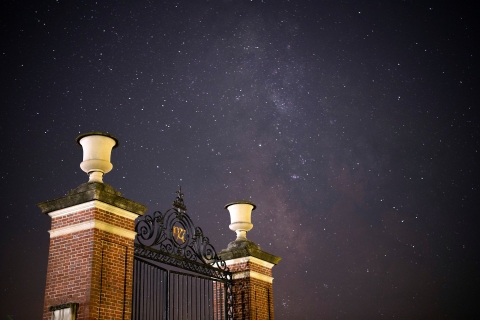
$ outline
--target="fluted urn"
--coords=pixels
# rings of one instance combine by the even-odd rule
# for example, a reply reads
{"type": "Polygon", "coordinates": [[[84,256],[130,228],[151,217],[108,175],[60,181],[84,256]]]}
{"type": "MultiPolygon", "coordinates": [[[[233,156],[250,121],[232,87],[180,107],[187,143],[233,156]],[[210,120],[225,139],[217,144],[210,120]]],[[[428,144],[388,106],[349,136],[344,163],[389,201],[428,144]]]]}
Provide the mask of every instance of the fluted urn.
{"type": "Polygon", "coordinates": [[[103,183],[103,175],[111,171],[113,167],[112,163],[110,162],[112,149],[119,145],[118,139],[112,135],[100,132],[90,132],[79,135],[76,139],[76,141],[83,149],[83,161],[80,165],[81,169],[89,175],[89,182],[98,182],[103,183]]]}
{"type": "Polygon", "coordinates": [[[252,229],[253,225],[251,222],[251,215],[252,211],[256,208],[256,205],[252,202],[240,200],[225,205],[225,209],[229,210],[231,223],[229,226],[230,229],[235,232],[237,236],[236,240],[247,240],[246,233],[252,229]]]}

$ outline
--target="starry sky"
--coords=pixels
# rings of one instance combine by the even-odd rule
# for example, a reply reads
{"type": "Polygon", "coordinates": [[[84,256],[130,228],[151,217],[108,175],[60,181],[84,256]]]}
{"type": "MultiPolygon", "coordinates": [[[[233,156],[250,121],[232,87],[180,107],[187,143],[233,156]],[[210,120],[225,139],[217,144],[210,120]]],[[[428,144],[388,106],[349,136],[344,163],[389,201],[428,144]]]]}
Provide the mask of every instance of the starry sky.
{"type": "Polygon", "coordinates": [[[149,213],[170,208],[180,184],[190,216],[219,251],[235,238],[224,204],[244,198],[257,204],[248,238],[283,260],[273,268],[275,319],[459,319],[479,314],[480,257],[479,240],[479,166],[480,131],[478,111],[478,21],[473,7],[452,1],[284,1],[280,0],[112,1],[5,1],[1,4],[1,129],[0,319],[37,319],[41,317],[48,255],[50,220],[35,204],[60,197],[89,179],[79,167],[83,151],[74,142],[78,134],[91,131],[109,132],[120,139],[120,146],[112,151],[113,170],[103,179],[128,198],[146,205],[149,213]]]}

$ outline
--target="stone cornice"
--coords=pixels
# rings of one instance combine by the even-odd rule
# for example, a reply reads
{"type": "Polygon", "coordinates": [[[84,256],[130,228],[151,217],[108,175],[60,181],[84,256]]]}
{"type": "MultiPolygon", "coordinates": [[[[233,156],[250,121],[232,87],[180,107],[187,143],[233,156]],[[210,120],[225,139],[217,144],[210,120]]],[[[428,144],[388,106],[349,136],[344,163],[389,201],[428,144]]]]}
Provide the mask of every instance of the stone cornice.
{"type": "Polygon", "coordinates": [[[252,256],[246,256],[248,257],[244,257],[227,260],[225,261],[228,267],[229,266],[236,264],[245,263],[249,262],[254,263],[261,266],[269,268],[272,268],[275,264],[268,262],[252,256]]]}
{"type": "Polygon", "coordinates": [[[235,280],[237,279],[252,278],[260,280],[265,282],[272,283],[274,278],[269,276],[264,275],[254,271],[248,270],[250,271],[243,271],[237,272],[232,274],[232,278],[235,280]]]}
{"type": "Polygon", "coordinates": [[[89,182],[81,185],[75,189],[68,192],[66,196],[37,204],[43,213],[47,214],[51,212],[71,207],[94,200],[97,200],[113,206],[139,215],[143,215],[147,208],[143,205],[134,201],[125,198],[120,195],[122,194],[114,189],[110,185],[98,182],[89,182]]]}
{"type": "Polygon", "coordinates": [[[281,259],[280,257],[271,254],[260,249],[261,248],[250,240],[236,240],[229,243],[228,248],[223,250],[218,254],[224,261],[235,259],[247,257],[254,257],[267,262],[277,265],[281,259]]]}
{"type": "Polygon", "coordinates": [[[97,200],[87,202],[83,203],[62,209],[50,212],[47,214],[52,218],[56,218],[68,215],[69,214],[93,208],[96,208],[107,211],[111,213],[131,220],[135,220],[138,216],[138,214],[125,210],[97,200]]]}
{"type": "Polygon", "coordinates": [[[77,232],[85,230],[94,229],[102,230],[110,233],[134,240],[136,235],[135,231],[128,230],[102,221],[96,220],[92,220],[84,222],[72,225],[51,230],[49,230],[50,238],[54,238],[60,236],[77,232]]]}

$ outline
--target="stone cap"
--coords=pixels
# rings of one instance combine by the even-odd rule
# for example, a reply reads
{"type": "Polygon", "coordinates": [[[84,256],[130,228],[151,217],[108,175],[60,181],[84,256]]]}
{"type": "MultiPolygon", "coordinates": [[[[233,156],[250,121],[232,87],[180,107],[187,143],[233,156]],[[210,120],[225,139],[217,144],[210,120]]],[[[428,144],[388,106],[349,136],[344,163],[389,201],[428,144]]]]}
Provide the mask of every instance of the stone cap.
{"type": "Polygon", "coordinates": [[[76,205],[94,200],[97,200],[139,215],[143,215],[147,208],[143,205],[134,201],[124,198],[121,193],[108,184],[96,182],[87,182],[68,192],[66,196],[52,200],[40,203],[37,205],[44,214],[76,205]]]}
{"type": "Polygon", "coordinates": [[[98,132],[94,131],[96,132],[89,132],[81,134],[78,136],[77,136],[75,140],[77,144],[81,147],[83,146],[80,144],[80,140],[85,137],[93,135],[97,135],[109,137],[115,141],[115,144],[112,149],[113,149],[119,146],[119,142],[118,138],[113,135],[106,133],[102,132],[98,132]]]}
{"type": "Polygon", "coordinates": [[[278,264],[281,258],[266,252],[260,249],[260,246],[249,240],[236,240],[229,243],[228,248],[223,250],[217,255],[223,260],[228,260],[250,256],[260,259],[273,264],[278,264]]]}
{"type": "Polygon", "coordinates": [[[237,204],[248,204],[252,206],[253,206],[252,211],[256,209],[256,204],[253,203],[253,202],[245,200],[239,200],[237,201],[236,201],[229,203],[224,206],[224,209],[227,209],[229,206],[237,204]]]}

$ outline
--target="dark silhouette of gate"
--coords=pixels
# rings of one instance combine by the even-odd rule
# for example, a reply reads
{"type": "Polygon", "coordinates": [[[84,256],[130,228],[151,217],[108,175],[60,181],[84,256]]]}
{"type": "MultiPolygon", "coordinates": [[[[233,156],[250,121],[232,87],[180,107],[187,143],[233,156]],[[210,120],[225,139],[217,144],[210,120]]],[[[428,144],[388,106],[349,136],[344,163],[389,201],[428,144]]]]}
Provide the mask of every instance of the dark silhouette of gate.
{"type": "Polygon", "coordinates": [[[137,233],[135,246],[132,315],[133,320],[153,320],[200,319],[229,320],[233,318],[232,276],[225,262],[219,258],[213,246],[209,243],[209,239],[203,235],[202,229],[194,226],[193,222],[186,213],[186,207],[183,200],[183,195],[180,188],[172,207],[164,213],[157,211],[152,215],[145,215],[137,220],[135,227],[137,233]]]}

